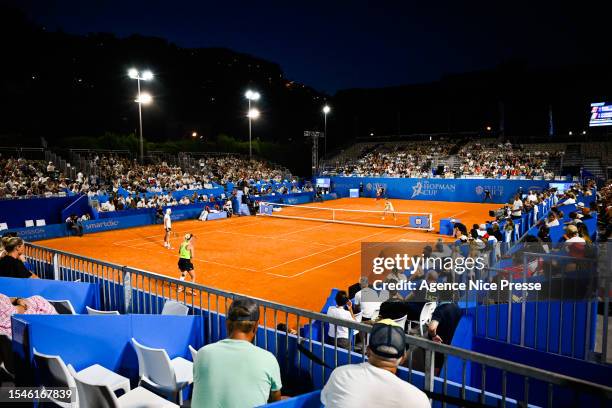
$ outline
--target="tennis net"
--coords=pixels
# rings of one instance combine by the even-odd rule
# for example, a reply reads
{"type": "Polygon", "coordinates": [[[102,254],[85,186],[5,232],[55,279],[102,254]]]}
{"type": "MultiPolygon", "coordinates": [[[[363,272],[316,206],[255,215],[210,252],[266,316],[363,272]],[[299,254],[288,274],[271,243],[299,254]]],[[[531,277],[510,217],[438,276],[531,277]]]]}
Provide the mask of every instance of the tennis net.
{"type": "Polygon", "coordinates": [[[270,217],[348,224],[368,226],[390,228],[398,228],[422,230],[433,230],[432,214],[430,213],[373,210],[332,208],[304,205],[297,205],[263,202],[261,202],[259,208],[259,215],[270,217]]]}

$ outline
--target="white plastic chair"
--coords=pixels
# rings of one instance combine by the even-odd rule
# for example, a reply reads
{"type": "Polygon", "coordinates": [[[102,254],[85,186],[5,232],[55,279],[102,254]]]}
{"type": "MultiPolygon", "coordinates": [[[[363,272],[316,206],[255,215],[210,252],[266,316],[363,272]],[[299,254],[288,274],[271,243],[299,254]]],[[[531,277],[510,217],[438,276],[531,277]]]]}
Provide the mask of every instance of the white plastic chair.
{"type": "MultiPolygon", "coordinates": [[[[70,373],[68,368],[61,357],[57,355],[49,355],[40,353],[34,349],[34,357],[43,386],[51,388],[56,387],[75,387],[73,377],[70,373]]],[[[78,374],[83,380],[90,381],[107,386],[112,393],[121,389],[124,393],[130,392],[130,380],[98,364],[95,364],[80,371],[78,374]]],[[[62,407],[71,407],[86,406],[79,404],[76,400],[72,403],[68,403],[55,400],[53,401],[62,407]]]]}
{"type": "Polygon", "coordinates": [[[161,313],[163,315],[179,315],[181,316],[189,314],[189,308],[185,305],[181,303],[171,300],[165,301],[165,303],[161,313]]]}
{"type": "Polygon", "coordinates": [[[88,306],[86,306],[87,314],[90,315],[119,315],[121,314],[117,311],[105,311],[94,309],[88,306]]]}
{"type": "Polygon", "coordinates": [[[195,362],[195,360],[198,350],[196,350],[193,346],[189,345],[188,347],[192,357],[192,361],[195,362]]]}
{"type": "Polygon", "coordinates": [[[423,307],[420,314],[419,321],[414,321],[412,320],[408,321],[409,326],[408,327],[408,331],[411,332],[413,328],[413,323],[418,323],[421,337],[425,336],[424,335],[424,326],[430,323],[434,310],[437,306],[437,302],[427,302],[423,307]]]}
{"type": "Polygon", "coordinates": [[[56,310],[58,314],[76,314],[75,310],[73,306],[69,300],[48,300],[48,301],[56,310]]]}
{"type": "Polygon", "coordinates": [[[32,220],[26,220],[25,223],[25,227],[34,227],[34,221],[32,220]]]}
{"type": "Polygon", "coordinates": [[[147,347],[139,343],[136,339],[132,338],[132,342],[136,350],[139,363],[139,372],[140,380],[139,384],[145,383],[148,389],[152,389],[162,395],[171,397],[173,401],[178,402],[181,406],[183,402],[182,393],[182,389],[193,382],[193,363],[181,357],[177,357],[171,360],[170,359],[165,349],[159,349],[147,347]]]}
{"type": "Polygon", "coordinates": [[[46,222],[45,219],[39,219],[37,220],[36,221],[36,225],[37,227],[46,226],[46,222]]]}
{"type": "Polygon", "coordinates": [[[393,319],[395,323],[396,323],[402,327],[405,332],[405,328],[407,317],[407,315],[404,316],[398,319],[393,319]]]}
{"type": "Polygon", "coordinates": [[[77,374],[72,366],[68,364],[68,370],[74,380],[76,386],[78,398],[80,402],[80,407],[113,408],[140,408],[144,407],[151,408],[157,408],[178,407],[178,405],[172,403],[142,387],[138,387],[117,398],[110,388],[106,385],[101,385],[98,381],[85,379],[78,373],[77,374]]]}
{"type": "Polygon", "coordinates": [[[0,223],[0,231],[5,230],[9,229],[8,228],[8,224],[6,223],[0,223]]]}

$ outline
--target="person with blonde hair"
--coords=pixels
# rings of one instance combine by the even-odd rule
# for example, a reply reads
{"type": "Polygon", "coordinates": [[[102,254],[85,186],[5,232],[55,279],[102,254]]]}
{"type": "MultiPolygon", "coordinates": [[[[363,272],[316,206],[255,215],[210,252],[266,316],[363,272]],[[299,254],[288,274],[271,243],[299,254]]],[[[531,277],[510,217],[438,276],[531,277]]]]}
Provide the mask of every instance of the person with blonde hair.
{"type": "MultiPolygon", "coordinates": [[[[195,283],[195,275],[194,266],[192,260],[195,255],[195,250],[193,244],[194,239],[195,241],[195,237],[192,233],[187,233],[184,238],[184,241],[180,244],[179,251],[179,256],[178,267],[181,274],[179,280],[184,281],[187,273],[189,274],[193,283],[195,283]]],[[[179,287],[178,291],[182,292],[184,288],[179,287]]],[[[187,293],[191,293],[191,289],[187,289],[187,293]]]]}
{"type": "Polygon", "coordinates": [[[24,263],[25,259],[25,245],[23,239],[15,236],[2,237],[2,252],[0,255],[0,277],[25,278],[37,277],[27,269],[24,263]]]}

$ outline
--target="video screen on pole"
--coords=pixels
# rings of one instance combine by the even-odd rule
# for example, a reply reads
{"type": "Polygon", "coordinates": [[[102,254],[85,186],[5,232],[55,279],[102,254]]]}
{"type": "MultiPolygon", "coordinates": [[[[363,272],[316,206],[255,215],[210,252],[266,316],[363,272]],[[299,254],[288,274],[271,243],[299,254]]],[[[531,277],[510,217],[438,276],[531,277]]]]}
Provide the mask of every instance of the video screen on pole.
{"type": "Polygon", "coordinates": [[[549,188],[556,188],[558,193],[563,193],[567,190],[568,190],[572,187],[574,183],[565,183],[561,182],[559,183],[549,183],[549,188]]]}
{"type": "Polygon", "coordinates": [[[330,188],[330,178],[316,178],[316,187],[325,188],[330,188]]]}
{"type": "Polygon", "coordinates": [[[590,127],[607,126],[612,126],[612,103],[604,102],[599,102],[597,103],[591,103],[591,114],[589,124],[590,127]]]}

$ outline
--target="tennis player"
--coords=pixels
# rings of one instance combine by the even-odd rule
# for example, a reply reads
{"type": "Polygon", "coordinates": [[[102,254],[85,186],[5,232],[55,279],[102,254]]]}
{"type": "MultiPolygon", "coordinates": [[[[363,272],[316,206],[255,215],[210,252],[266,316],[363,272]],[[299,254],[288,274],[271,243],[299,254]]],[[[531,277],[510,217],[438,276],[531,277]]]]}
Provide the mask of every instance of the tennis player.
{"type": "MultiPolygon", "coordinates": [[[[187,233],[184,238],[184,241],[180,244],[179,251],[179,256],[178,267],[181,274],[179,280],[184,281],[187,273],[190,275],[192,283],[195,283],[195,274],[194,267],[192,261],[195,254],[193,244],[195,237],[192,233],[187,233]]],[[[179,286],[178,292],[182,292],[183,288],[179,286]]],[[[191,289],[187,289],[187,293],[192,293],[191,289]]]]}
{"type": "Polygon", "coordinates": [[[389,212],[393,215],[393,219],[396,220],[396,217],[395,210],[392,203],[388,200],[390,199],[385,198],[385,206],[383,212],[382,220],[385,220],[385,215],[389,212]]]}
{"type": "Polygon", "coordinates": [[[164,238],[164,247],[168,249],[174,249],[171,247],[170,238],[172,226],[171,215],[171,210],[172,209],[168,208],[164,216],[164,229],[165,233],[164,238]]]}
{"type": "Polygon", "coordinates": [[[376,191],[376,201],[377,201],[383,198],[384,192],[384,188],[382,187],[378,187],[376,191]]]}

